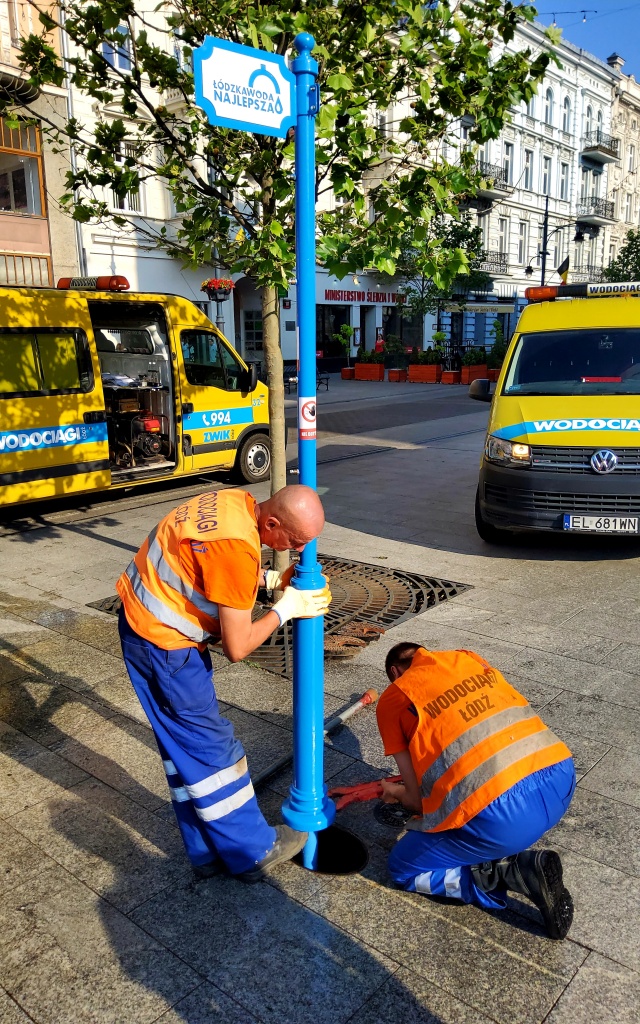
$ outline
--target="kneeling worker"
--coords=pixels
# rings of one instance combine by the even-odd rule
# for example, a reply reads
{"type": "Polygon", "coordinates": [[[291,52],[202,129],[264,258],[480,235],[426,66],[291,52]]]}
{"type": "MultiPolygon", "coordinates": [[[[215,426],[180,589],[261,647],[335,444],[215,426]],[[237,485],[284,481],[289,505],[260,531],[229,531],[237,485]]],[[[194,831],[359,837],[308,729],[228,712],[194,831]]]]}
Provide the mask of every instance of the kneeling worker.
{"type": "Polygon", "coordinates": [[[248,772],[246,757],[229,721],[219,715],[207,639],[220,637],[224,653],[233,663],[249,655],[281,624],[294,617],[314,617],[325,613],[331,599],[329,589],[304,591],[289,586],[293,568],[282,575],[261,568],[261,544],[280,551],[302,548],[322,531],[325,516],[318,495],[307,486],[288,486],[259,504],[248,493],[231,489],[199,495],[169,513],[151,533],[116,584],[122,603],[119,627],[124,658],[132,684],[153,729],[168,779],[173,805],[186,850],[197,878],[215,874],[222,868],[246,882],[257,882],[271,867],[296,855],[303,847],[308,835],[285,826],[270,827],[260,812],[248,772]],[[283,596],[261,619],[251,621],[258,585],[284,590],[283,596]]]}
{"type": "Polygon", "coordinates": [[[505,908],[507,890],[524,895],[540,909],[550,938],[565,938],[573,918],[572,898],[563,884],[561,859],[555,851],[527,849],[560,820],[570,803],[577,782],[571,752],[544,724],[525,700],[494,668],[477,655],[466,651],[432,651],[405,641],[388,651],[385,668],[391,682],[377,704],[377,721],[386,754],[395,757],[403,783],[383,780],[383,802],[400,804],[417,814],[390,854],[389,866],[394,882],[404,889],[456,899],[490,908],[505,908]]]}

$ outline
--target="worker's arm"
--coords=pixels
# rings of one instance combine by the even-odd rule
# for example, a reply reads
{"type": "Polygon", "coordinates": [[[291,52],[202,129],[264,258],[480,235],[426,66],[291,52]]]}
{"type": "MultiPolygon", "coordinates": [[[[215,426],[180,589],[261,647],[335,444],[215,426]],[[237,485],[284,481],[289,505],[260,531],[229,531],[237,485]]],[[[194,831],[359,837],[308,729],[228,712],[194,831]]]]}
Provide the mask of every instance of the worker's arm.
{"type": "Polygon", "coordinates": [[[382,799],[383,803],[400,803],[407,809],[420,814],[422,810],[422,803],[420,790],[409,751],[405,750],[397,752],[394,756],[400,773],[402,777],[402,783],[395,783],[385,779],[381,780],[383,792],[382,799]]]}
{"type": "Polygon", "coordinates": [[[331,600],[330,590],[327,586],[320,590],[310,590],[302,591],[292,587],[286,587],[283,595],[270,611],[256,621],[252,621],[251,609],[242,610],[219,604],[219,616],[222,647],[227,658],[233,662],[240,661],[257,648],[280,625],[293,618],[321,616],[326,613],[331,600]]]}
{"type": "Polygon", "coordinates": [[[256,621],[252,621],[252,609],[240,610],[225,606],[219,606],[219,616],[222,648],[226,657],[232,662],[240,661],[262,644],[280,624],[280,618],[272,609],[256,621]]]}

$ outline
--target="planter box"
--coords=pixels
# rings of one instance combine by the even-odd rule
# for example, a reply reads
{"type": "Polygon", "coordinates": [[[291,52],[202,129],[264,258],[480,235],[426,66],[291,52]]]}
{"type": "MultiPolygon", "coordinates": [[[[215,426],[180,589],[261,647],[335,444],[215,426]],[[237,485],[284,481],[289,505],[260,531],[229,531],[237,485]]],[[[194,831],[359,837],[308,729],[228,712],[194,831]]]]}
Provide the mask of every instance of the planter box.
{"type": "Polygon", "coordinates": [[[477,379],[486,379],[488,374],[488,369],[486,364],[475,364],[477,365],[463,366],[461,369],[461,384],[469,384],[477,379]]]}
{"type": "Polygon", "coordinates": [[[215,290],[211,289],[206,291],[209,300],[219,302],[225,301],[231,294],[231,289],[223,289],[215,290]]]}
{"type": "Polygon", "coordinates": [[[433,383],[440,382],[442,375],[442,366],[439,364],[429,364],[415,365],[409,365],[408,374],[408,379],[410,382],[433,383]]]}
{"type": "Polygon", "coordinates": [[[448,371],[446,370],[442,372],[441,383],[446,384],[461,384],[461,371],[448,371]]]}
{"type": "Polygon", "coordinates": [[[407,371],[402,369],[398,369],[390,368],[388,371],[388,380],[391,382],[403,382],[407,381],[407,371]]]}
{"type": "Polygon", "coordinates": [[[356,363],[355,368],[355,380],[378,381],[383,381],[385,370],[383,364],[356,363]]]}
{"type": "Polygon", "coordinates": [[[351,367],[342,367],[341,370],[341,378],[346,380],[348,379],[350,380],[355,379],[355,368],[351,367]]]}
{"type": "Polygon", "coordinates": [[[500,369],[489,369],[487,373],[489,380],[494,383],[497,383],[500,373],[500,369]]]}

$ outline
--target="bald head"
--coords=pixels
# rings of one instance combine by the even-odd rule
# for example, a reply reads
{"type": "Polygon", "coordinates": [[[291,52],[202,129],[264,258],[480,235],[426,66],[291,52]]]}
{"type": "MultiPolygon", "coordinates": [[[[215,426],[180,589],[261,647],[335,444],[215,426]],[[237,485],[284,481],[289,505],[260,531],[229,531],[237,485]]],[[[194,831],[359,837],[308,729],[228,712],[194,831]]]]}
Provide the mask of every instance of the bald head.
{"type": "Polygon", "coordinates": [[[319,497],[312,488],[302,484],[286,486],[267,500],[258,504],[258,525],[261,542],[275,550],[295,549],[299,551],[310,541],[316,538],[322,530],[325,522],[324,511],[319,497]]]}

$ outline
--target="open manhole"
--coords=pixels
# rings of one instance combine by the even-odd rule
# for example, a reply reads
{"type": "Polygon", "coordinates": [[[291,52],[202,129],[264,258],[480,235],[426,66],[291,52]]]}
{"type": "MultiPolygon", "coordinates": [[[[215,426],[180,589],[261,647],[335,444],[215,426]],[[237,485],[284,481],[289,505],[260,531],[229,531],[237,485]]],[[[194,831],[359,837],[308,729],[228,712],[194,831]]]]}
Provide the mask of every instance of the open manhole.
{"type": "MultiPolygon", "coordinates": [[[[367,866],[369,859],[369,854],[366,847],[356,835],[342,826],[332,825],[317,833],[317,861],[314,870],[319,874],[344,875],[359,873],[367,866]]],[[[293,858],[296,863],[303,867],[302,852],[293,858]]]]}
{"type": "MultiPolygon", "coordinates": [[[[318,555],[324,572],[330,579],[332,602],[325,620],[325,657],[340,659],[353,656],[388,628],[445,601],[450,600],[469,589],[467,585],[357,561],[318,555]]],[[[293,675],[292,626],[288,621],[270,636],[248,659],[266,670],[288,678],[293,675]]],[[[121,599],[114,595],[87,605],[110,614],[118,614],[121,599]]],[[[258,602],[254,610],[254,618],[260,617],[269,605],[258,602]]]]}

